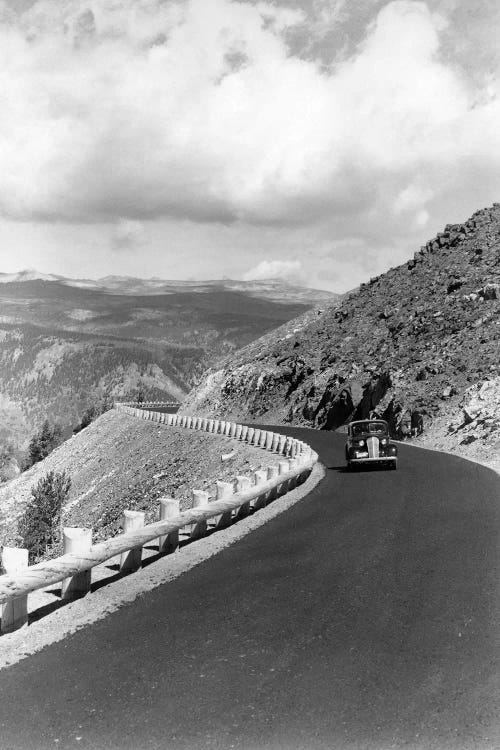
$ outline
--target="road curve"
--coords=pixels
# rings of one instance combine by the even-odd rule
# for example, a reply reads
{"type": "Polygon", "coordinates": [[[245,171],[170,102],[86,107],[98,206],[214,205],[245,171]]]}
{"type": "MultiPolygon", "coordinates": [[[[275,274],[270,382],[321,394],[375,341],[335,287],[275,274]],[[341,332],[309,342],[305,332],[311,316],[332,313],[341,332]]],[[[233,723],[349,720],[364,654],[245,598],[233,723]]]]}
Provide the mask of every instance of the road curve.
{"type": "Polygon", "coordinates": [[[343,472],[343,437],[337,434],[279,427],[280,431],[302,438],[313,446],[328,469],[325,479],[301,502],[221,553],[97,623],[0,672],[0,746],[6,750],[43,750],[47,748],[142,749],[148,748],[270,750],[380,750],[418,748],[429,750],[493,750],[500,747],[500,544],[499,478],[492,471],[448,455],[401,446],[399,471],[343,472]]]}

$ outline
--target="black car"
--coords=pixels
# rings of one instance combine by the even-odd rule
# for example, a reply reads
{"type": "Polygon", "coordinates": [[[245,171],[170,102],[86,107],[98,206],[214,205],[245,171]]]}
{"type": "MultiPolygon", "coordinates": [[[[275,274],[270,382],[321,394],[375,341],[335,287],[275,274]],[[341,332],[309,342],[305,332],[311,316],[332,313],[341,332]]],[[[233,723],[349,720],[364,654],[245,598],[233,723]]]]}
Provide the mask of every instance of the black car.
{"type": "Polygon", "coordinates": [[[393,469],[397,469],[397,446],[390,441],[388,425],[384,420],[379,419],[358,420],[349,424],[347,428],[348,439],[345,450],[347,465],[349,469],[362,465],[377,464],[385,465],[393,469]]]}

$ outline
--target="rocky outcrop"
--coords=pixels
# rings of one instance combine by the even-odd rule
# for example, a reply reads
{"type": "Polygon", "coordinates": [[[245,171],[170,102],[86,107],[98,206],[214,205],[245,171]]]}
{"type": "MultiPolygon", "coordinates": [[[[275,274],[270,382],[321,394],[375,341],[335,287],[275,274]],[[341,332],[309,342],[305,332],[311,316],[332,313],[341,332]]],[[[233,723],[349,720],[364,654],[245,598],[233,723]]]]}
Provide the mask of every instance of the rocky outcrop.
{"type": "Polygon", "coordinates": [[[252,343],[225,360],[216,372],[210,372],[188,397],[184,407],[194,412],[250,419],[262,419],[269,423],[294,422],[331,430],[352,419],[363,417],[375,412],[389,421],[393,435],[402,438],[426,430],[440,415],[452,413],[473,385],[478,388],[497,377],[500,371],[500,203],[479,211],[463,224],[448,225],[403,265],[374,278],[346,297],[339,306],[328,306],[311,311],[252,343]]]}

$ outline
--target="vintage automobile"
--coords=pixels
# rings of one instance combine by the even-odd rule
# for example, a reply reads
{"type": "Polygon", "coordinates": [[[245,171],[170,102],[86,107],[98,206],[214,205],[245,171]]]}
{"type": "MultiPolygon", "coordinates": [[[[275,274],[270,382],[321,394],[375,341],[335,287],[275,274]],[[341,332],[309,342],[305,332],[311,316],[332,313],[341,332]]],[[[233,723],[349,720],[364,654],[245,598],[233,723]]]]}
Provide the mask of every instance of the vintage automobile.
{"type": "Polygon", "coordinates": [[[353,469],[360,466],[373,464],[386,465],[393,469],[397,469],[397,446],[390,442],[388,424],[382,419],[368,419],[351,422],[347,427],[348,440],[345,449],[345,454],[348,468],[353,469]]]}

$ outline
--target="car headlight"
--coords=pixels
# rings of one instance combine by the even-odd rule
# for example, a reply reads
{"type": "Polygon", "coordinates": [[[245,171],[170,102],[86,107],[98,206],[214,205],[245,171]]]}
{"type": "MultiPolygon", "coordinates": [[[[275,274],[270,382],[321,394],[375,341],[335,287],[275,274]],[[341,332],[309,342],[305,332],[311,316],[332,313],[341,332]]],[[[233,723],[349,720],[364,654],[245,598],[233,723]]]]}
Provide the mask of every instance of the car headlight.
{"type": "Polygon", "coordinates": [[[385,445],[384,446],[388,444],[388,440],[386,438],[382,438],[380,442],[381,442],[381,445],[385,445]]]}
{"type": "Polygon", "coordinates": [[[361,439],[361,440],[358,441],[358,445],[359,447],[363,447],[365,445],[365,441],[361,439]]]}

